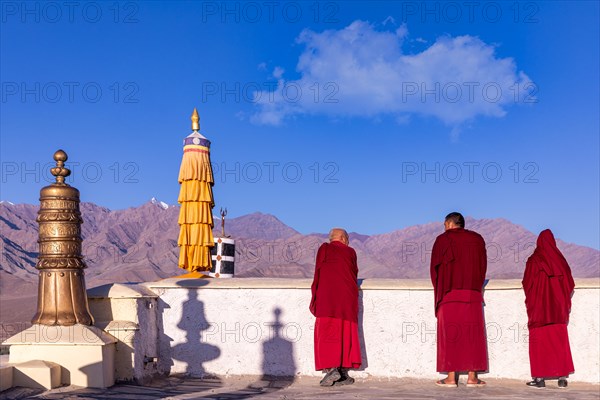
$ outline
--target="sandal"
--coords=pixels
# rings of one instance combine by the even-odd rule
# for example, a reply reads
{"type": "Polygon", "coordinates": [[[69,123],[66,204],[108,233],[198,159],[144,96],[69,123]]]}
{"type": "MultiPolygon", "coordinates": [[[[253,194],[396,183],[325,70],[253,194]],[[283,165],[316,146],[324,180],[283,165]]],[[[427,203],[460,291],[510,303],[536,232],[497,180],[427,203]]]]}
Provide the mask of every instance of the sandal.
{"type": "Polygon", "coordinates": [[[340,368],[339,370],[341,377],[339,380],[334,383],[334,386],[339,386],[350,385],[354,383],[355,379],[349,376],[348,373],[348,369],[346,368],[340,368]]]}
{"type": "Polygon", "coordinates": [[[328,371],[327,372],[325,376],[320,382],[320,386],[331,386],[337,381],[341,378],[341,374],[339,372],[337,368],[333,368],[324,371],[328,371]]]}
{"type": "Polygon", "coordinates": [[[446,379],[449,379],[447,378],[440,380],[438,380],[435,384],[438,386],[442,387],[457,388],[458,386],[459,385],[455,382],[456,383],[446,383],[446,379]]]}
{"type": "Polygon", "coordinates": [[[334,383],[334,386],[339,386],[350,385],[355,383],[355,379],[349,376],[344,379],[345,378],[342,378],[334,383]]]}
{"type": "Polygon", "coordinates": [[[467,383],[466,387],[484,387],[486,386],[486,382],[483,381],[479,379],[478,378],[476,383],[467,383]]]}

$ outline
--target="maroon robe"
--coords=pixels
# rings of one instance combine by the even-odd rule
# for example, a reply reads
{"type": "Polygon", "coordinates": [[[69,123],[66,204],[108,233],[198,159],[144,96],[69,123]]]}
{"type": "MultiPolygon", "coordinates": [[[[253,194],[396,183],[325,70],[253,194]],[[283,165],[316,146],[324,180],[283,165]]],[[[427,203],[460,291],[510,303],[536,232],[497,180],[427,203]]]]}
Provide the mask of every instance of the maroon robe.
{"type": "Polygon", "coordinates": [[[541,232],[537,240],[537,246],[534,252],[527,261],[522,283],[526,298],[525,300],[528,317],[528,324],[530,336],[529,345],[531,373],[533,377],[546,378],[568,376],[574,369],[568,337],[567,327],[571,305],[571,298],[575,286],[569,265],[557,246],[555,239],[551,231],[547,229],[541,232]]]}
{"type": "Polygon", "coordinates": [[[361,366],[361,358],[358,334],[358,290],[357,277],[358,269],[356,252],[350,247],[339,241],[322,244],[317,253],[314,279],[311,287],[312,297],[310,305],[310,311],[316,318],[314,338],[315,344],[315,365],[317,370],[336,367],[357,368],[361,366]]]}
{"type": "Polygon", "coordinates": [[[484,239],[478,233],[461,228],[455,228],[446,231],[437,237],[432,250],[430,273],[434,290],[435,311],[437,318],[437,372],[468,371],[484,371],[488,370],[487,349],[483,310],[483,297],[482,293],[487,267],[487,257],[484,239]]]}

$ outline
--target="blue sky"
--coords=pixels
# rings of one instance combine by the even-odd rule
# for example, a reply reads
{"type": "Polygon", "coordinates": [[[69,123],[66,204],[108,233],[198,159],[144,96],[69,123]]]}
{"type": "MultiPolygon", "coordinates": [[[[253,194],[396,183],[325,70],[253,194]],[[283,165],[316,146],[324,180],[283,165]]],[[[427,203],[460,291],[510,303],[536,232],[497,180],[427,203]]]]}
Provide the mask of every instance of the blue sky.
{"type": "Polygon", "coordinates": [[[39,189],[47,183],[54,150],[64,148],[74,171],[70,183],[81,189],[82,199],[115,209],[137,206],[155,197],[170,204],[176,203],[182,140],[190,131],[190,112],[198,106],[202,133],[212,141],[211,155],[214,165],[216,211],[227,206],[231,218],[256,211],[274,214],[300,232],[326,232],[332,225],[367,234],[387,232],[420,223],[438,221],[454,209],[477,218],[505,218],[537,233],[548,226],[561,239],[599,249],[599,108],[599,7],[597,1],[505,2],[358,2],[152,2],[79,2],[70,8],[62,2],[3,2],[1,13],[1,117],[2,199],[18,203],[37,203],[39,189]]]}

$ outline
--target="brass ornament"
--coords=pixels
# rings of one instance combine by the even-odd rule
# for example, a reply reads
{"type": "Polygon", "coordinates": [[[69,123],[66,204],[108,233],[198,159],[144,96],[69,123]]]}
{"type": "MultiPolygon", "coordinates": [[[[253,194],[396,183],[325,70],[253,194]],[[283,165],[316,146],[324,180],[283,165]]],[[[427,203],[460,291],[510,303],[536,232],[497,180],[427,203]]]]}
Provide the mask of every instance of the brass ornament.
{"type": "Polygon", "coordinates": [[[33,324],[68,326],[76,324],[93,325],[93,318],[89,310],[83,270],[86,266],[82,256],[81,222],[83,222],[79,208],[79,190],[65,183],[65,178],[69,176],[71,171],[64,164],[68,157],[64,151],[59,150],[53,155],[57,166],[50,169],[57,182],[40,189],[40,208],[36,219],[39,224],[39,255],[36,267],[39,271],[38,302],[37,311],[32,320],[33,324]]]}
{"type": "Polygon", "coordinates": [[[192,130],[195,131],[199,131],[200,129],[200,125],[199,120],[200,120],[198,112],[196,108],[195,107],[193,113],[191,117],[192,123],[192,130]]]}
{"type": "Polygon", "coordinates": [[[223,208],[220,209],[221,221],[221,236],[218,240],[218,243],[222,243],[221,238],[229,238],[232,236],[230,235],[226,235],[225,232],[225,218],[227,215],[227,208],[223,209],[223,208]]]}

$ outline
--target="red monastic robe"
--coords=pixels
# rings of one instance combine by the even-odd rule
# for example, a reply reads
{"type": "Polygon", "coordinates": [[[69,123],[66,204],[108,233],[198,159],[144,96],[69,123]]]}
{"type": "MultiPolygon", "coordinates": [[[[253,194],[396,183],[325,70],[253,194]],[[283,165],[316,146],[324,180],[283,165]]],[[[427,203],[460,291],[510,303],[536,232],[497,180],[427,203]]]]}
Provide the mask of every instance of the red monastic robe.
{"type": "Polygon", "coordinates": [[[482,292],[487,266],[487,257],[484,239],[478,233],[461,228],[454,228],[446,231],[437,237],[432,250],[430,273],[434,289],[435,311],[437,318],[437,372],[468,371],[484,371],[488,370],[487,347],[483,310],[483,297],[482,292]]]}
{"type": "Polygon", "coordinates": [[[569,265],[557,246],[555,239],[551,231],[547,229],[541,232],[537,240],[537,246],[534,252],[527,261],[522,283],[526,297],[525,301],[528,315],[530,366],[532,377],[547,378],[566,376],[574,372],[574,367],[568,337],[567,327],[571,305],[571,298],[575,286],[569,265]]]}
{"type": "Polygon", "coordinates": [[[310,311],[316,318],[314,337],[315,365],[317,370],[340,367],[349,368],[359,368],[361,364],[361,356],[358,332],[358,290],[357,277],[358,269],[356,252],[350,247],[338,241],[322,244],[317,253],[314,279],[311,287],[312,297],[310,311]]]}

